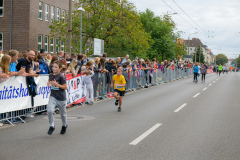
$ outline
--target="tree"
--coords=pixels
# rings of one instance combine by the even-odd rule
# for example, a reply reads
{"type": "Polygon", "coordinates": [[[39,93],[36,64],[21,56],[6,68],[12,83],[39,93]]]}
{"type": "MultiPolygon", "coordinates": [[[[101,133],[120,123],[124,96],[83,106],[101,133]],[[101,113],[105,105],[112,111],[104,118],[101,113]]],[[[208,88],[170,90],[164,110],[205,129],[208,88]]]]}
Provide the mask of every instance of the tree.
{"type": "MultiPolygon", "coordinates": [[[[105,48],[105,52],[108,52],[108,56],[125,56],[126,52],[135,55],[144,55],[149,48],[150,36],[148,33],[146,33],[141,23],[140,17],[138,14],[134,5],[124,0],[119,4],[114,0],[83,0],[83,7],[85,10],[82,21],[83,23],[83,41],[82,45],[83,50],[89,49],[89,54],[93,52],[91,44],[94,38],[104,39],[105,48]]],[[[73,52],[79,52],[80,40],[80,11],[73,11],[72,26],[72,48],[73,52]]],[[[66,43],[67,36],[68,16],[64,22],[63,18],[60,22],[56,21],[50,26],[51,32],[51,36],[58,37],[66,43]]],[[[75,8],[80,7],[76,5],[75,8]]]]}
{"type": "Polygon", "coordinates": [[[200,54],[200,63],[205,63],[203,52],[202,48],[201,50],[201,54],[200,51],[200,46],[198,46],[195,51],[195,54],[194,52],[193,55],[193,59],[192,57],[194,63],[195,61],[195,55],[196,53],[196,62],[199,62],[199,52],[200,54]]]}
{"type": "Polygon", "coordinates": [[[176,48],[176,54],[178,59],[182,58],[184,54],[185,56],[187,53],[187,49],[186,45],[182,44],[179,42],[178,41],[176,48]]]}
{"type": "Polygon", "coordinates": [[[228,59],[226,55],[222,54],[218,54],[216,57],[216,64],[219,65],[221,65],[219,64],[223,65],[228,62],[228,59]]]}
{"type": "Polygon", "coordinates": [[[150,44],[150,47],[147,53],[148,58],[157,58],[158,60],[171,59],[175,57],[176,57],[176,40],[178,36],[178,35],[173,32],[175,28],[176,24],[174,23],[169,15],[164,15],[163,18],[154,15],[154,13],[150,10],[148,9],[144,12],[140,12],[141,21],[146,32],[150,34],[152,41],[148,44],[150,44]]]}

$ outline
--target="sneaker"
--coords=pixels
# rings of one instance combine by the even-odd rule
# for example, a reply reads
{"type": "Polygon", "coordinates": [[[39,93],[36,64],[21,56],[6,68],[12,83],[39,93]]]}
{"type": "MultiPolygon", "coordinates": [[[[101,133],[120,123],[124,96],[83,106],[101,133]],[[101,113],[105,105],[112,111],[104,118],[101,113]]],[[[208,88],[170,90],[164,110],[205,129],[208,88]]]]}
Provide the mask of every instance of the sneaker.
{"type": "Polygon", "coordinates": [[[118,112],[121,112],[121,107],[118,107],[118,112]]]}
{"type": "Polygon", "coordinates": [[[115,103],[116,107],[118,104],[119,100],[116,100],[115,103]]]}
{"type": "Polygon", "coordinates": [[[89,103],[90,102],[85,102],[85,105],[88,105],[89,103]]]}
{"type": "Polygon", "coordinates": [[[60,134],[65,134],[66,130],[68,126],[69,125],[65,126],[62,126],[62,130],[61,130],[60,134]]]}
{"type": "Polygon", "coordinates": [[[51,135],[55,129],[55,127],[51,126],[50,127],[48,131],[48,134],[51,135]]]}
{"type": "Polygon", "coordinates": [[[92,102],[90,102],[90,105],[94,105],[94,103],[92,102]]]}

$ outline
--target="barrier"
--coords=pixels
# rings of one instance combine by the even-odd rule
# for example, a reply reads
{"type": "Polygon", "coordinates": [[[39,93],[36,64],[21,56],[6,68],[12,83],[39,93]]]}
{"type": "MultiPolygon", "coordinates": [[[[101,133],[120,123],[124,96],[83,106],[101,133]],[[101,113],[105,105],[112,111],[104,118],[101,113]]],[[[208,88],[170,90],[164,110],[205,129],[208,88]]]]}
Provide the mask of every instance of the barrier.
{"type": "Polygon", "coordinates": [[[207,74],[212,73],[213,73],[213,70],[211,69],[207,69],[207,74]]]}
{"type": "MultiPolygon", "coordinates": [[[[7,81],[0,83],[0,120],[7,120],[11,125],[15,118],[19,119],[25,123],[25,122],[22,118],[30,113],[40,113],[46,111],[51,89],[47,87],[48,75],[41,75],[38,77],[34,77],[35,81],[38,86],[37,89],[38,95],[34,99],[34,107],[31,106],[31,98],[28,94],[28,90],[26,84],[26,78],[21,76],[14,77],[10,77],[7,81]]],[[[163,70],[157,69],[134,70],[130,72],[126,71],[122,71],[127,83],[126,88],[126,92],[134,91],[138,89],[145,88],[163,83],[165,83],[190,76],[193,74],[191,68],[173,69],[168,68],[163,70]]],[[[66,91],[67,107],[72,105],[81,103],[85,102],[86,98],[86,86],[83,85],[83,79],[85,75],[78,75],[74,78],[71,74],[67,74],[66,79],[68,88],[66,91]]],[[[114,88],[111,88],[111,82],[113,73],[106,73],[96,72],[92,78],[93,84],[93,96],[96,100],[100,100],[113,97],[114,88]]]]}

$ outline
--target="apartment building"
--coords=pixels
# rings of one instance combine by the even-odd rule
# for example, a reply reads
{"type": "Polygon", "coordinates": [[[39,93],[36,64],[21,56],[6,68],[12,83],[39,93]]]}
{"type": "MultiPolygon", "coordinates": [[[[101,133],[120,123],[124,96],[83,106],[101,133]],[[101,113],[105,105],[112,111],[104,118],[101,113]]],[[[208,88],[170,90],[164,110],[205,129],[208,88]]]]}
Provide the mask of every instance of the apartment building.
{"type": "MultiPolygon", "coordinates": [[[[49,25],[51,25],[54,20],[58,20],[65,17],[69,7],[69,0],[0,0],[0,46],[5,50],[16,49],[20,52],[24,50],[31,49],[39,50],[43,47],[47,53],[56,53],[60,50],[64,50],[65,46],[64,42],[61,42],[58,37],[50,37],[50,30],[49,25]]],[[[72,6],[79,1],[77,0],[72,0],[72,6]]]]}

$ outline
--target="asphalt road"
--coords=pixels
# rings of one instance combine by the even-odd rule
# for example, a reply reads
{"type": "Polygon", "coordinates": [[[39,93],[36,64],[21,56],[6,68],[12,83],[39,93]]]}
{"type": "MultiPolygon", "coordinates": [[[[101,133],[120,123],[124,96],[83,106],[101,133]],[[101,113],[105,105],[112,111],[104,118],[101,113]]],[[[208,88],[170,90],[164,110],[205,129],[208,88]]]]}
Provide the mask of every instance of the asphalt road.
{"type": "Polygon", "coordinates": [[[239,96],[240,86],[240,73],[232,73],[219,77],[215,74],[210,74],[206,76],[206,83],[202,83],[194,84],[191,78],[181,80],[161,85],[130,94],[126,95],[123,100],[122,112],[117,112],[117,108],[114,104],[114,99],[103,101],[91,106],[77,107],[68,109],[68,124],[69,126],[65,135],[60,135],[61,126],[61,122],[57,114],[55,121],[56,129],[50,137],[47,133],[49,127],[47,116],[42,115],[29,122],[0,130],[0,160],[10,160],[14,159],[23,160],[108,160],[236,160],[240,159],[240,100],[239,96]]]}

